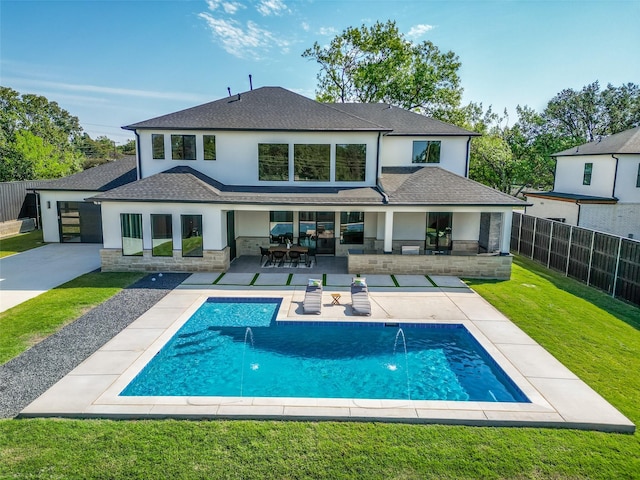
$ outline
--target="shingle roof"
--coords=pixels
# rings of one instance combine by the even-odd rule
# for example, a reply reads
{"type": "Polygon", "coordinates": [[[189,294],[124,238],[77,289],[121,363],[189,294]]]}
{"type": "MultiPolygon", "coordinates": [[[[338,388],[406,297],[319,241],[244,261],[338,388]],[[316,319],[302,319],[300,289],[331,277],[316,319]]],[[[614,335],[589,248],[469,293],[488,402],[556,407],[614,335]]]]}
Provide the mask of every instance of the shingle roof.
{"type": "Polygon", "coordinates": [[[602,138],[601,140],[588,143],[553,154],[552,156],[568,156],[587,155],[610,154],[640,154],[640,126],[625,131],[602,138]]]}
{"type": "Polygon", "coordinates": [[[343,112],[280,87],[263,87],[187,109],[123,127],[130,130],[145,128],[150,129],[198,129],[221,130],[288,130],[311,131],[342,131],[346,130],[365,131],[385,131],[384,127],[363,119],[343,112]]]}
{"type": "Polygon", "coordinates": [[[335,103],[331,104],[327,104],[339,110],[368,120],[392,130],[388,135],[431,135],[454,136],[479,136],[479,134],[461,128],[438,120],[397,107],[381,103],[335,103]]]}
{"type": "Polygon", "coordinates": [[[412,205],[439,205],[448,206],[461,205],[494,206],[524,206],[528,203],[464,177],[460,176],[436,166],[426,167],[382,167],[381,186],[389,198],[389,204],[412,205]]]}
{"type": "Polygon", "coordinates": [[[382,195],[373,187],[344,188],[336,187],[275,187],[231,186],[225,185],[187,166],[180,166],[98,195],[91,199],[98,201],[149,201],[172,202],[221,203],[250,204],[307,204],[340,205],[346,204],[373,205],[382,203],[382,195]]]}
{"type": "Polygon", "coordinates": [[[127,156],[119,160],[111,161],[63,178],[50,181],[43,185],[36,188],[36,190],[100,191],[106,191],[135,181],[137,177],[136,168],[136,160],[135,156],[127,156]]]}
{"type": "Polygon", "coordinates": [[[526,196],[545,198],[560,200],[566,200],[575,201],[583,203],[617,203],[618,199],[614,197],[606,197],[592,196],[577,194],[550,191],[546,192],[525,192],[526,196]]]}

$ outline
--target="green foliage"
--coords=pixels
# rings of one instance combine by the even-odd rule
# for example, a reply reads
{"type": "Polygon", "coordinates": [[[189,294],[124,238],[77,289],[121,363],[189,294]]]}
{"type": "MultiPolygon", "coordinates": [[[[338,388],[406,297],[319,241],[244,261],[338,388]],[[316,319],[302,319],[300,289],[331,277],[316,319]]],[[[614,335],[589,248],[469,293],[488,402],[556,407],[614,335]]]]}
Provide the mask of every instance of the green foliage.
{"type": "Polygon", "coordinates": [[[59,107],[56,102],[50,102],[44,97],[31,94],[22,95],[7,87],[0,87],[0,156],[3,160],[0,164],[0,181],[54,178],[67,175],[78,171],[80,157],[73,144],[82,131],[78,119],[59,107]]]}
{"type": "Polygon", "coordinates": [[[349,27],[333,39],[328,46],[322,46],[317,42],[301,55],[319,63],[317,99],[323,102],[384,102],[445,120],[458,110],[462,93],[458,72],[461,65],[457,56],[451,51],[443,53],[433,43],[426,41],[416,44],[409,41],[400,33],[394,21],[377,22],[371,27],[349,27]]]}
{"type": "Polygon", "coordinates": [[[135,155],[136,153],[136,144],[135,140],[131,139],[132,140],[128,140],[125,144],[118,146],[117,145],[117,149],[118,153],[125,155],[135,155]]]}
{"type": "Polygon", "coordinates": [[[0,314],[0,364],[9,360],[44,338],[60,329],[64,325],[76,319],[83,313],[104,301],[144,275],[139,273],[88,273],[1,313],[0,314]]]}
{"type": "Polygon", "coordinates": [[[0,258],[11,255],[42,246],[45,244],[43,240],[43,234],[42,230],[35,230],[28,233],[25,233],[9,237],[0,238],[0,258]]]}

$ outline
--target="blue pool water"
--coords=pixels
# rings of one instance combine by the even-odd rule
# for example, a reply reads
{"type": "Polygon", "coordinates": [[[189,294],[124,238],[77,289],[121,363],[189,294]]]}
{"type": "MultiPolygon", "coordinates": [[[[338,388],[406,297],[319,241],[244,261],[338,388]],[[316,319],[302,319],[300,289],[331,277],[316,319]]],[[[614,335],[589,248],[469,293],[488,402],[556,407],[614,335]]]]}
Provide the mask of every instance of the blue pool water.
{"type": "Polygon", "coordinates": [[[509,402],[529,402],[525,396],[462,325],[402,324],[392,326],[376,323],[276,322],[280,299],[231,299],[211,298],[200,308],[124,390],[122,396],[237,396],[392,399],[509,402]]]}

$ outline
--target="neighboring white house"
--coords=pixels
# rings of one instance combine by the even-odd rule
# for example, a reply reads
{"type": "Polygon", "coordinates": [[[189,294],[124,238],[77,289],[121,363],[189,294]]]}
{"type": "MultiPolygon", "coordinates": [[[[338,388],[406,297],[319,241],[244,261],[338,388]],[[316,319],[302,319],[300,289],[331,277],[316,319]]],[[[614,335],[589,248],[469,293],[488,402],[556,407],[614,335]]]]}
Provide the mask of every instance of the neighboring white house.
{"type": "Polygon", "coordinates": [[[526,208],[526,214],[562,221],[569,224],[631,238],[640,238],[640,126],[599,140],[553,154],[557,161],[553,190],[549,192],[527,192],[527,200],[533,205],[526,208]]]}
{"type": "MultiPolygon", "coordinates": [[[[317,254],[348,256],[349,272],[438,273],[508,279],[512,260],[509,254],[512,209],[526,203],[468,179],[469,147],[473,132],[385,104],[323,104],[278,87],[265,87],[124,127],[134,132],[137,140],[137,180],[85,197],[85,201],[100,207],[104,247],[102,251],[102,270],[196,271],[225,270],[237,255],[257,255],[263,247],[288,240],[315,249],[317,254]],[[402,246],[417,246],[421,255],[401,255],[402,246]]],[[[51,200],[61,202],[69,189],[61,188],[51,200]]],[[[55,241],[51,226],[46,240],[55,241]]]]}

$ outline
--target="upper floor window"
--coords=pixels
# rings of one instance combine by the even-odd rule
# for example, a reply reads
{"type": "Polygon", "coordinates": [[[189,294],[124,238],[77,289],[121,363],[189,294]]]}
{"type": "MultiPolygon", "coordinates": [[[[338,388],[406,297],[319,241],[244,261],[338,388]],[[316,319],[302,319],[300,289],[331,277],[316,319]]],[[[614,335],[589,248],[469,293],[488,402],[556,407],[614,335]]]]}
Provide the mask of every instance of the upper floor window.
{"type": "Polygon", "coordinates": [[[441,141],[414,141],[413,146],[412,163],[440,163],[440,159],[441,141]]]}
{"type": "Polygon", "coordinates": [[[583,181],[583,185],[590,185],[592,176],[593,163],[585,163],[584,166],[583,181]]]}
{"type": "Polygon", "coordinates": [[[215,135],[203,135],[204,159],[205,160],[216,160],[216,150],[215,135]]]}
{"type": "Polygon", "coordinates": [[[164,159],[165,157],[164,134],[152,134],[152,143],[153,159],[164,159]]]}
{"type": "Polygon", "coordinates": [[[638,171],[636,183],[636,187],[640,188],[640,162],[638,165],[638,171]]]}
{"type": "Polygon", "coordinates": [[[336,162],[335,181],[364,181],[366,170],[366,144],[336,144],[336,162]]]}
{"type": "Polygon", "coordinates": [[[177,160],[196,160],[196,139],[195,135],[171,135],[172,159],[177,160]]]}
{"type": "Polygon", "coordinates": [[[289,148],[288,144],[258,144],[258,168],[259,180],[266,181],[289,181],[289,148]]]}
{"type": "Polygon", "coordinates": [[[330,181],[330,144],[294,144],[294,173],[296,181],[330,181]]]}
{"type": "Polygon", "coordinates": [[[135,214],[123,213],[120,215],[121,219],[122,254],[126,256],[143,256],[142,224],[142,214],[135,214]]]}

